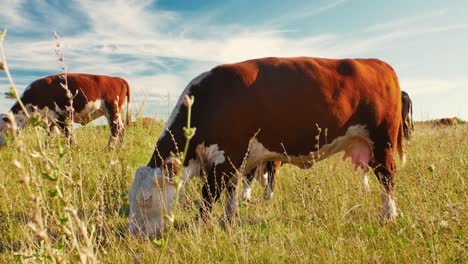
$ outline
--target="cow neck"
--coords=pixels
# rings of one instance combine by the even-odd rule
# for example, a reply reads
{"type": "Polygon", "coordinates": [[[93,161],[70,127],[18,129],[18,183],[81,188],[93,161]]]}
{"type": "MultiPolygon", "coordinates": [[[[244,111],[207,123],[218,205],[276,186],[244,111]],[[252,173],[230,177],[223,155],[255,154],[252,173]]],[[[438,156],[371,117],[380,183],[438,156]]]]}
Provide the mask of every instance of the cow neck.
{"type": "MultiPolygon", "coordinates": [[[[165,128],[157,142],[156,147],[150,160],[147,166],[155,168],[160,168],[164,162],[173,155],[183,151],[185,145],[186,139],[181,126],[172,125],[170,128],[165,128]],[[171,133],[166,130],[169,129],[171,133]]],[[[189,161],[186,159],[186,163],[189,161]]]]}

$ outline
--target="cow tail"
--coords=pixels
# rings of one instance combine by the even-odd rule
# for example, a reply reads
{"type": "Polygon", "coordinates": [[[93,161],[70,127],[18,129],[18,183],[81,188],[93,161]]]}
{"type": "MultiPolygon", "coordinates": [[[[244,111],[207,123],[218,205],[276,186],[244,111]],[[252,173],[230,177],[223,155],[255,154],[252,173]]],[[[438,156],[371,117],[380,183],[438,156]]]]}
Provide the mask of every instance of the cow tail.
{"type": "Polygon", "coordinates": [[[402,165],[404,166],[406,162],[406,153],[405,146],[404,135],[403,120],[402,120],[399,127],[397,139],[397,149],[401,162],[402,160],[402,165]]]}
{"type": "Polygon", "coordinates": [[[130,104],[130,88],[127,82],[125,80],[126,88],[126,95],[127,101],[126,118],[126,125],[129,126],[131,122],[130,104]]]}
{"type": "Polygon", "coordinates": [[[412,103],[410,100],[410,109],[411,117],[410,115],[411,130],[413,133],[414,129],[413,114],[412,103]]]}

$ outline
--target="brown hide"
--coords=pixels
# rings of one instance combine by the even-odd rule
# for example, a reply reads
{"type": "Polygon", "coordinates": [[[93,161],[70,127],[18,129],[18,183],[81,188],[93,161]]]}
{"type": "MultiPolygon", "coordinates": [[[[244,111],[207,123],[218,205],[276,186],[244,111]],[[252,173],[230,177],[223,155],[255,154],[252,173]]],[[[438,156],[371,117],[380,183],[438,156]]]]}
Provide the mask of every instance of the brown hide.
{"type": "MultiPolygon", "coordinates": [[[[68,88],[73,96],[73,107],[76,114],[86,110],[87,103],[101,100],[105,106],[105,110],[102,114],[106,116],[111,127],[111,137],[116,137],[123,132],[123,124],[121,124],[120,116],[124,106],[125,102],[129,103],[130,97],[130,91],[128,83],[123,78],[98,75],[85,74],[77,73],[69,73],[67,76],[68,88]]],[[[64,121],[67,116],[65,109],[70,103],[62,84],[65,84],[65,79],[63,74],[59,74],[42,78],[31,83],[21,96],[21,99],[25,105],[31,105],[41,109],[47,108],[57,114],[57,122],[59,126],[64,127],[64,121]]],[[[17,115],[22,110],[17,102],[10,110],[17,115]]],[[[93,119],[89,120],[74,120],[77,122],[85,124],[93,119]]],[[[128,104],[127,109],[127,122],[129,121],[128,104]]]]}
{"type": "MultiPolygon", "coordinates": [[[[391,66],[377,59],[346,59],[340,60],[317,58],[300,57],[296,58],[263,58],[232,64],[221,65],[213,69],[199,82],[190,85],[185,93],[195,97],[192,113],[192,126],[197,128],[196,134],[191,142],[186,162],[195,158],[195,147],[200,144],[210,145],[217,144],[225,153],[227,162],[218,165],[209,172],[207,182],[202,191],[208,211],[219,196],[219,192],[233,179],[235,168],[239,168],[248,150],[249,140],[258,132],[256,139],[270,151],[294,156],[305,155],[345,134],[349,127],[358,124],[365,125],[374,144],[373,157],[371,166],[388,193],[393,194],[393,180],[395,171],[394,154],[395,149],[402,155],[404,150],[402,115],[402,99],[397,77],[391,66]],[[319,142],[315,139],[319,135],[319,142]]],[[[169,157],[171,152],[176,152],[172,137],[166,132],[159,139],[148,165],[153,168],[162,166],[163,160],[169,157]]],[[[186,141],[182,131],[187,119],[187,110],[182,104],[173,109],[179,112],[168,126],[180,150],[186,141]]]]}

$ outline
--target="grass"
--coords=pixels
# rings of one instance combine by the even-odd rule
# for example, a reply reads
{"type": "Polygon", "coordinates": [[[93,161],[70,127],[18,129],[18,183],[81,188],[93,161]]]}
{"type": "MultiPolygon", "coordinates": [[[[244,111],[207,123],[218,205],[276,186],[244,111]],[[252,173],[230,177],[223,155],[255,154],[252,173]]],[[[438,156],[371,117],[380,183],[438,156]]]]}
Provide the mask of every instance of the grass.
{"type": "MultiPolygon", "coordinates": [[[[468,125],[434,128],[429,124],[416,124],[416,130],[407,154],[407,165],[403,168],[398,161],[397,184],[397,205],[400,213],[397,223],[381,226],[378,220],[381,205],[379,185],[375,177],[370,177],[371,191],[366,193],[361,190],[361,173],[353,171],[350,161],[342,162],[338,155],[321,162],[311,169],[303,170],[286,165],[281,168],[273,200],[265,202],[260,201],[262,191],[258,185],[253,188],[253,202],[241,204],[237,218],[232,226],[222,227],[217,222],[223,211],[223,200],[215,206],[212,219],[205,223],[195,221],[200,197],[201,183],[197,180],[190,182],[181,200],[179,213],[176,217],[175,229],[161,262],[180,263],[330,263],[412,263],[440,262],[445,263],[464,263],[468,261],[467,199],[468,125]]],[[[148,126],[136,125],[126,129],[124,150],[105,151],[109,133],[108,127],[89,126],[76,129],[75,143],[61,159],[58,144],[62,137],[49,138],[42,132],[38,134],[47,143],[43,146],[52,164],[47,165],[42,158],[34,158],[32,154],[37,148],[36,133],[31,129],[21,134],[16,142],[0,150],[0,262],[5,263],[21,261],[52,261],[44,256],[45,247],[31,227],[37,207],[31,199],[31,193],[41,198],[40,211],[50,243],[63,262],[79,262],[80,258],[77,245],[73,246],[65,234],[57,212],[66,205],[75,207],[91,238],[93,251],[98,261],[105,263],[155,263],[162,250],[150,240],[131,237],[126,232],[129,207],[127,195],[135,169],[149,160],[163,124],[148,126]],[[41,176],[41,172],[53,170],[54,164],[59,164],[61,179],[53,181],[41,176]],[[28,192],[20,182],[27,175],[31,177],[32,189],[28,192]],[[52,197],[53,186],[59,186],[66,200],[52,197]],[[13,164],[14,159],[22,165],[22,170],[13,164]]],[[[82,230],[76,227],[78,245],[84,246],[82,230]]]]}

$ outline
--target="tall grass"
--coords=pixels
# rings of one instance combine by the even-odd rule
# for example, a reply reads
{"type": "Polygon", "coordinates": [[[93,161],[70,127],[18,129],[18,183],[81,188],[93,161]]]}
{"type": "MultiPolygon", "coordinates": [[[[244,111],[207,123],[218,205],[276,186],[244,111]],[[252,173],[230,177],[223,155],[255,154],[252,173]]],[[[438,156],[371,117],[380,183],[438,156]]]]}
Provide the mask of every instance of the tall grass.
{"type": "MultiPolygon", "coordinates": [[[[181,198],[180,210],[176,217],[174,233],[162,261],[182,263],[217,262],[267,263],[288,262],[373,262],[381,263],[422,262],[463,263],[467,261],[467,177],[468,141],[467,137],[468,126],[464,125],[453,128],[435,128],[417,123],[414,138],[408,148],[408,164],[397,171],[397,203],[400,215],[397,223],[381,226],[378,221],[381,203],[379,196],[380,190],[376,178],[371,178],[371,192],[361,191],[360,173],[355,173],[349,162],[342,162],[339,156],[317,163],[310,171],[288,166],[281,167],[274,199],[268,202],[260,202],[262,189],[256,185],[253,192],[254,202],[241,205],[239,213],[233,225],[223,228],[215,221],[223,214],[222,200],[215,207],[212,219],[205,223],[195,221],[200,198],[201,182],[195,180],[188,184],[186,192],[181,198]]],[[[160,249],[151,240],[132,237],[126,233],[128,209],[127,194],[135,169],[146,162],[152,153],[155,141],[164,124],[148,127],[138,125],[127,128],[125,149],[112,152],[105,151],[108,127],[84,127],[76,130],[76,143],[70,148],[70,154],[75,163],[70,165],[72,173],[63,185],[69,185],[65,194],[89,230],[93,231],[92,242],[97,260],[104,262],[155,262],[160,255],[160,249]]],[[[37,252],[42,247],[28,226],[33,219],[35,207],[30,198],[32,193],[49,193],[56,183],[40,178],[34,191],[28,191],[19,182],[25,177],[25,171],[18,169],[11,161],[18,160],[27,170],[27,175],[38,175],[43,168],[42,161],[31,156],[31,150],[36,144],[35,132],[30,130],[22,133],[16,143],[0,150],[0,211],[0,261],[5,262],[26,259],[28,253],[37,252]]],[[[46,224],[52,243],[60,242],[60,222],[51,217],[46,224]]],[[[79,261],[79,253],[70,249],[61,259],[65,262],[79,261]]],[[[56,138],[44,138],[49,153],[57,153],[56,138]]],[[[44,205],[42,214],[50,217],[57,208],[51,201],[44,205]]]]}

